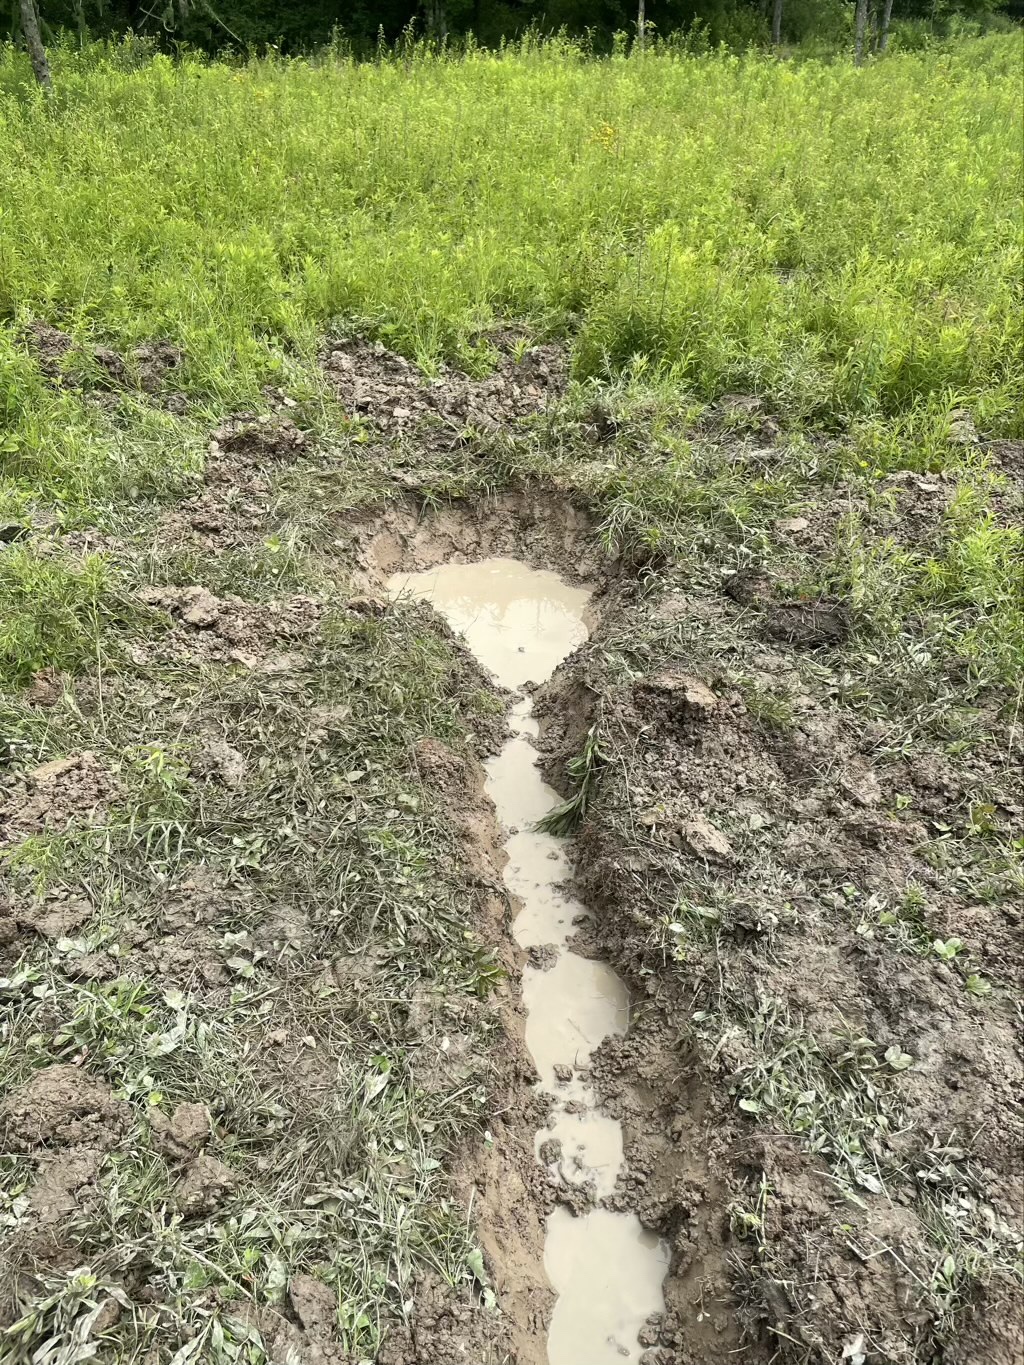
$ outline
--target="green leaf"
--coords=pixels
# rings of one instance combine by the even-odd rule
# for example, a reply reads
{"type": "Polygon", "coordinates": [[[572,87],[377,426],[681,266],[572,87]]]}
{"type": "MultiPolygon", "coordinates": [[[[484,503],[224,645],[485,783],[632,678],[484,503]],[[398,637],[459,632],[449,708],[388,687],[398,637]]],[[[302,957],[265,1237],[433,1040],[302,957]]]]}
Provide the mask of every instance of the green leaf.
{"type": "Polygon", "coordinates": [[[364,1103],[368,1103],[379,1095],[387,1086],[391,1078],[391,1063],[386,1057],[380,1056],[374,1059],[376,1070],[368,1072],[364,1079],[364,1103]]]}
{"type": "Polygon", "coordinates": [[[963,946],[963,942],[958,938],[952,936],[949,940],[934,939],[932,946],[932,950],[934,954],[943,960],[949,961],[953,959],[963,946]]]}
{"type": "Polygon", "coordinates": [[[892,1045],[886,1051],[884,1055],[885,1060],[894,1071],[902,1071],[911,1068],[915,1059],[909,1054],[902,1051],[898,1045],[892,1045]]]}
{"type": "Polygon", "coordinates": [[[483,1286],[487,1286],[489,1282],[482,1252],[479,1248],[475,1248],[466,1255],[466,1264],[478,1282],[483,1286]]]}

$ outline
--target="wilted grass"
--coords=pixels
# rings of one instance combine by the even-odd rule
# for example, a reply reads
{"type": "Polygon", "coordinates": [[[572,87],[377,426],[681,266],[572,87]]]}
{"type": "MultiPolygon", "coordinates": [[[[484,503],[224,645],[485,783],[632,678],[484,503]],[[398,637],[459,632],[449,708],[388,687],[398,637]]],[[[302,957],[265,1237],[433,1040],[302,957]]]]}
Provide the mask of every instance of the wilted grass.
{"type": "MultiPolygon", "coordinates": [[[[471,905],[448,817],[420,787],[409,760],[413,741],[428,732],[460,744],[481,699],[444,642],[415,613],[382,622],[341,612],[325,621],[307,670],[275,678],[225,665],[200,667],[188,659],[92,677],[48,712],[42,726],[32,708],[12,700],[4,709],[5,739],[39,758],[89,748],[118,782],[117,798],[94,822],[39,832],[0,846],[0,885],[24,907],[73,890],[93,907],[89,921],[61,938],[26,940],[26,952],[0,983],[0,1078],[5,1094],[47,1064],[80,1064],[127,1106],[128,1129],[103,1160],[96,1200],[76,1211],[61,1232],[77,1268],[18,1282],[26,1312],[0,1336],[0,1358],[27,1362],[54,1330],[85,1342],[95,1304],[114,1294],[124,1309],[109,1346],[129,1360],[141,1341],[165,1349],[193,1342],[251,1341],[250,1361],[265,1359],[258,1328],[245,1326],[246,1306],[281,1307],[289,1280],[300,1270],[316,1274],[336,1294],[338,1338],[357,1359],[372,1357],[386,1321],[400,1316],[414,1276],[426,1273],[471,1291],[475,1251],[463,1211],[452,1201],[442,1165],[454,1145],[482,1120],[489,1064],[487,998],[498,977],[470,922],[471,905]],[[156,1123],[185,1101],[208,1106],[212,1128],[208,1150],[231,1171],[235,1186],[218,1207],[184,1217],[173,1192],[181,1168],[156,1141],[156,1123]],[[246,775],[232,789],[201,776],[203,751],[216,734],[228,736],[246,775]],[[460,1073],[445,1071],[441,1034],[459,1029],[474,1037],[472,1062],[460,1073]],[[163,1304],[160,1324],[123,1286],[141,1276],[163,1304]],[[205,890],[182,919],[174,910],[197,878],[205,890]],[[79,964],[99,961],[104,972],[85,980],[79,964]],[[331,975],[340,963],[354,972],[346,983],[331,975]]],[[[32,1166],[10,1154],[0,1164],[0,1219],[12,1269],[30,1270],[21,1238],[31,1223],[32,1166]]]]}

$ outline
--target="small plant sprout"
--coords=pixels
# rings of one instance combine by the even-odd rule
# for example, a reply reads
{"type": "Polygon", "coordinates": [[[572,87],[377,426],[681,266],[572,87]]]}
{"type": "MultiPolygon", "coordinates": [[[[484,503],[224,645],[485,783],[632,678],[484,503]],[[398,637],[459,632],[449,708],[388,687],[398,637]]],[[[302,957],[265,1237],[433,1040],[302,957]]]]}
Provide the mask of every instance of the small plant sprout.
{"type": "Polygon", "coordinates": [[[991,983],[983,976],[977,973],[971,973],[964,979],[964,987],[967,992],[975,996],[980,997],[988,996],[991,992],[991,983]]]}
{"type": "Polygon", "coordinates": [[[969,815],[971,833],[977,835],[986,835],[992,833],[996,827],[995,821],[996,807],[992,802],[976,802],[971,805],[969,815]]]}
{"type": "Polygon", "coordinates": [[[963,943],[961,939],[953,937],[946,940],[938,939],[933,940],[931,947],[932,953],[943,961],[952,961],[963,948],[963,943]]]}

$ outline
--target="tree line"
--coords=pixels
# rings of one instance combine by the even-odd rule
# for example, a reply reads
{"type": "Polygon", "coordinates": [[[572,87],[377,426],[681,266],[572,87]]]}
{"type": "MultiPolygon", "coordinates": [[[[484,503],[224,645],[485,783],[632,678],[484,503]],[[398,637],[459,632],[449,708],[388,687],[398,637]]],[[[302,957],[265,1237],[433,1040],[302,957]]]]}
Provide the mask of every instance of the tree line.
{"type": "Polygon", "coordinates": [[[25,46],[37,79],[47,89],[51,83],[45,45],[69,33],[82,41],[139,35],[170,51],[181,43],[209,51],[278,49],[287,53],[305,52],[341,38],[358,56],[413,36],[451,44],[471,38],[488,47],[530,31],[566,33],[589,42],[597,53],[610,50],[616,34],[624,34],[641,47],[655,37],[684,32],[738,48],[771,44],[777,47],[814,41],[838,47],[850,42],[858,62],[871,51],[885,52],[894,20],[942,33],[960,16],[975,20],[999,11],[1015,18],[1024,17],[1024,0],[292,0],[284,7],[276,0],[13,0],[9,37],[25,46]]]}

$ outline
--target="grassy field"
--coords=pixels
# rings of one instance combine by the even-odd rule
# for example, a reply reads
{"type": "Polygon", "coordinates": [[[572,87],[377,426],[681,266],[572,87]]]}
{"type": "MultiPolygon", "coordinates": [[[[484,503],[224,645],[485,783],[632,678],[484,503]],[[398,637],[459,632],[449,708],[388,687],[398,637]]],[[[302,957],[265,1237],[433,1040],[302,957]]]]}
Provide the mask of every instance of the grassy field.
{"type": "MultiPolygon", "coordinates": [[[[8,52],[0,81],[11,92],[1,108],[0,365],[4,466],[0,506],[9,518],[39,499],[67,521],[109,515],[135,495],[173,490],[200,458],[194,431],[139,404],[107,414],[44,385],[17,337],[31,316],[121,351],[159,336],[186,352],[180,384],[204,417],[260,404],[262,386],[284,380],[305,398],[322,396],[316,346],[332,320],[369,331],[429,368],[443,357],[477,371],[488,367],[488,346],[473,339],[496,318],[513,317],[546,332],[572,331],[576,378],[663,379],[701,402],[727,391],[759,392],[796,420],[847,432],[866,472],[940,468],[949,458],[950,413],[967,406],[986,436],[1021,434],[1020,223],[1017,39],[1000,37],[856,70],[845,64],[788,66],[754,58],[659,59],[587,64],[556,48],[451,63],[422,56],[378,66],[260,62],[234,67],[157,59],[133,71],[127,54],[91,52],[61,62],[58,99],[46,109],[8,52]]],[[[958,536],[964,547],[941,573],[956,589],[1000,568],[1004,546],[975,507],[958,536]]],[[[33,591],[28,560],[6,566],[4,596],[33,591]]]]}
{"type": "MultiPolygon", "coordinates": [[[[423,1275],[468,1292],[485,1278],[471,1225],[446,1184],[445,1164],[466,1133],[487,1127],[487,1052],[497,1027],[478,1007],[502,974],[475,928],[452,822],[423,787],[411,752],[425,733],[468,753],[490,734],[497,703],[420,613],[380,619],[338,603],[338,529],[411,491],[431,506],[537,477],[573,490],[593,508],[608,551],[699,581],[764,562],[785,568],[792,598],[844,599],[854,621],[833,694],[853,715],[886,724],[894,753],[927,738],[961,758],[990,737],[1014,745],[1022,643],[1019,527],[1008,511],[1013,472],[995,456],[1024,434],[1019,39],[1001,36],[853,65],[651,53],[591,63],[559,43],[450,61],[419,52],[387,62],[134,60],[130,49],[59,54],[51,103],[30,87],[22,57],[0,51],[0,796],[0,892],[18,926],[4,978],[0,1076],[14,1090],[47,1066],[84,1066],[108,1086],[106,1126],[121,1137],[83,1180],[70,1251],[46,1260],[29,1136],[0,1159],[0,1222],[18,1251],[0,1360],[27,1361],[111,1297],[110,1360],[265,1360],[260,1321],[238,1305],[279,1306],[294,1275],[311,1273],[337,1296],[339,1340],[354,1360],[371,1359],[423,1275]],[[484,377],[499,356],[489,334],[508,321],[567,348],[572,380],[562,400],[526,431],[424,457],[411,440],[388,447],[338,398],[321,365],[324,336],[372,336],[435,375],[446,365],[484,377]],[[176,508],[221,475],[208,438],[229,413],[282,411],[308,434],[294,461],[260,445],[230,468],[223,508],[234,537],[177,535],[176,508]],[[200,1208],[173,1191],[189,1146],[166,1127],[178,1105],[206,1106],[225,1198],[200,1208]],[[408,1059],[413,1017],[418,1037],[471,1036],[477,1062],[425,1083],[408,1059]],[[897,523],[894,499],[909,476],[950,493],[924,535],[897,523]],[[831,512],[813,554],[777,542],[771,526],[823,497],[831,512]],[[740,441],[767,439],[783,456],[754,471],[702,436],[709,411],[740,441]],[[216,649],[187,635],[191,587],[213,593],[216,649]],[[40,766],[73,755],[67,822],[40,766]],[[148,383],[146,345],[179,347],[182,361],[148,383]],[[41,322],[65,333],[57,359],[28,329],[41,322]],[[581,432],[596,419],[615,433],[598,456],[581,432]],[[756,394],[759,416],[719,399],[756,394]],[[43,1264],[29,1291],[16,1273],[43,1264]]],[[[992,853],[1001,879],[1020,849],[992,853]]]]}
{"type": "MultiPolygon", "coordinates": [[[[636,59],[589,65],[554,47],[452,63],[421,56],[381,65],[256,62],[235,67],[158,59],[134,71],[126,57],[89,52],[63,60],[52,110],[23,88],[2,104],[0,317],[42,316],[119,348],[160,335],[179,343],[189,355],[184,385],[215,408],[256,403],[264,382],[312,374],[318,336],[333,318],[360,323],[427,367],[442,356],[479,369],[488,359],[472,336],[498,316],[574,333],[577,377],[665,370],[702,400],[727,390],[764,392],[798,416],[858,426],[883,465],[925,463],[950,408],[968,405],[991,435],[1020,433],[1018,40],[1004,36],[857,70],[844,63],[790,66],[756,58],[636,59]]],[[[50,413],[8,332],[3,335],[5,418],[15,473],[72,484],[69,502],[104,493],[115,475],[74,413],[50,413]]],[[[0,68],[0,89],[18,89],[10,53],[0,68]]],[[[173,462],[154,456],[144,463],[152,477],[173,462]]]]}

